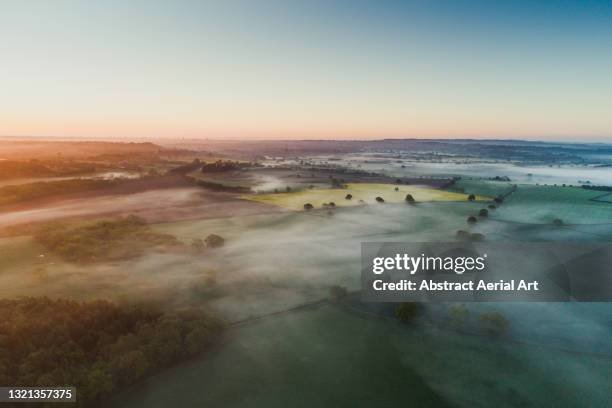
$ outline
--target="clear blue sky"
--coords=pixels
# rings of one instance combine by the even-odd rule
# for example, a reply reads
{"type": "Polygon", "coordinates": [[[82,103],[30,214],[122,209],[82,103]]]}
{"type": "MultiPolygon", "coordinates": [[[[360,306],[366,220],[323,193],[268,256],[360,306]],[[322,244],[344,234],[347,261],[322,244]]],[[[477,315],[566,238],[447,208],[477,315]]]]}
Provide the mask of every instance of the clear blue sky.
{"type": "Polygon", "coordinates": [[[140,137],[292,138],[465,137],[561,138],[599,140],[612,138],[612,2],[608,1],[269,1],[3,1],[0,5],[0,135],[140,137]]]}

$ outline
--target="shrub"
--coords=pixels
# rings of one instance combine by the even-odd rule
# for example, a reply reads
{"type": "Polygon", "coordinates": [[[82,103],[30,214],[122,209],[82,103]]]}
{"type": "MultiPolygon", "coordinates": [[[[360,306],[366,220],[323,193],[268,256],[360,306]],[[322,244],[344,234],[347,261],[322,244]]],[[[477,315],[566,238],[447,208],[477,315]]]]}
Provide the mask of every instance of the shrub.
{"type": "Polygon", "coordinates": [[[451,320],[451,325],[456,328],[462,328],[466,323],[469,317],[469,312],[465,305],[461,304],[457,304],[452,306],[449,311],[451,320]]]}
{"type": "Polygon", "coordinates": [[[422,305],[417,302],[403,302],[396,306],[395,311],[395,315],[401,322],[406,323],[412,322],[422,314],[422,305]]]}
{"type": "Polygon", "coordinates": [[[496,337],[500,336],[506,333],[509,325],[509,321],[501,314],[498,312],[488,312],[480,314],[480,322],[481,330],[486,334],[491,336],[496,337]]]}
{"type": "Polygon", "coordinates": [[[341,299],[347,296],[348,295],[348,291],[346,287],[338,285],[334,285],[330,287],[330,295],[332,299],[337,300],[341,299]]]}
{"type": "Polygon", "coordinates": [[[221,247],[223,246],[225,241],[221,236],[215,234],[212,234],[208,235],[204,241],[205,241],[207,247],[210,248],[216,248],[221,247]]]}
{"type": "Polygon", "coordinates": [[[303,210],[309,211],[313,209],[314,208],[312,204],[310,203],[305,203],[307,204],[304,204],[303,208],[305,209],[303,210]]]}
{"type": "Polygon", "coordinates": [[[379,203],[383,203],[385,202],[383,198],[381,197],[376,197],[376,201],[379,203]]]}

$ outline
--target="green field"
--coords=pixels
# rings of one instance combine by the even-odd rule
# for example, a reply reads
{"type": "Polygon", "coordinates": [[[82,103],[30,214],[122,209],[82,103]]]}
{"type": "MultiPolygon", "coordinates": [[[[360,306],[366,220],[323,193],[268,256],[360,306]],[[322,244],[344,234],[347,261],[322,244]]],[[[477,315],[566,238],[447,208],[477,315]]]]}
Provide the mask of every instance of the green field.
{"type": "MultiPolygon", "coordinates": [[[[241,196],[245,199],[270,204],[294,210],[302,210],[305,203],[310,203],[316,208],[322,208],[323,204],[332,202],[339,207],[346,207],[359,205],[364,203],[369,204],[376,204],[376,197],[382,197],[387,203],[400,203],[404,201],[407,194],[411,194],[417,202],[448,201],[467,201],[468,194],[451,192],[420,186],[412,186],[369,183],[353,183],[342,189],[312,189],[299,191],[270,194],[254,194],[241,196]],[[352,199],[346,200],[347,194],[352,194],[352,199]]],[[[488,201],[489,197],[477,196],[476,201],[488,201]]]]}
{"type": "Polygon", "coordinates": [[[412,327],[375,318],[366,318],[335,307],[325,306],[320,309],[283,315],[233,329],[226,342],[217,350],[191,363],[177,367],[143,382],[107,403],[108,407],[152,408],[172,406],[249,407],[387,407],[391,406],[438,407],[456,406],[467,407],[489,406],[492,400],[498,407],[552,406],[551,397],[556,407],[606,406],[610,371],[609,360],[580,354],[571,354],[556,350],[459,334],[426,327],[412,327]]]}
{"type": "Polygon", "coordinates": [[[547,224],[551,224],[554,219],[559,218],[566,224],[589,224],[612,223],[612,203],[600,201],[592,201],[593,197],[601,196],[601,192],[572,187],[548,186],[520,185],[515,193],[510,195],[504,204],[492,214],[493,219],[513,222],[547,224]]]}
{"type": "Polygon", "coordinates": [[[495,197],[503,194],[511,190],[513,184],[510,182],[495,181],[480,179],[460,178],[462,179],[456,181],[449,189],[449,191],[459,192],[468,194],[485,195],[483,196],[495,197]]]}

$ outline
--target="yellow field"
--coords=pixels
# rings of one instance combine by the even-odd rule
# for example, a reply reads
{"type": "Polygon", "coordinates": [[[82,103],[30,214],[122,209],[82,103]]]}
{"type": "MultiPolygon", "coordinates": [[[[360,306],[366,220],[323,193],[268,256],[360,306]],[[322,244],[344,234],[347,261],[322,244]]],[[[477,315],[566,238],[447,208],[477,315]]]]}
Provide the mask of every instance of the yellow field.
{"type": "MultiPolygon", "coordinates": [[[[407,194],[411,194],[417,202],[446,201],[467,201],[467,194],[444,191],[423,186],[363,183],[348,184],[346,189],[316,189],[293,192],[285,192],[270,194],[251,194],[242,196],[243,199],[276,205],[281,207],[296,210],[302,210],[305,203],[311,203],[315,209],[322,208],[324,203],[334,202],[337,207],[357,206],[364,203],[375,204],[378,196],[382,197],[386,203],[399,203],[404,201],[407,194]],[[351,200],[344,199],[348,193],[353,196],[351,200]],[[395,191],[396,186],[399,191],[395,191]]],[[[476,201],[488,201],[492,198],[483,196],[476,196],[476,201]]]]}

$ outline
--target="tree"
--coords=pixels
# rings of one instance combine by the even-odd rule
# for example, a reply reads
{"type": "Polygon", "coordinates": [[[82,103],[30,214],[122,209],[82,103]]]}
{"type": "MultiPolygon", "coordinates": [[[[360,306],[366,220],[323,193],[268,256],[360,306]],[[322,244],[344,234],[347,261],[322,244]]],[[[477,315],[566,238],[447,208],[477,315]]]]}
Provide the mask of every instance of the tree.
{"type": "Polygon", "coordinates": [[[469,194],[468,199],[468,201],[474,201],[476,198],[474,194],[469,194]]]}
{"type": "Polygon", "coordinates": [[[303,210],[309,211],[313,209],[314,208],[312,204],[310,203],[305,203],[307,204],[304,204],[303,208],[305,209],[303,210]]]}
{"type": "Polygon", "coordinates": [[[193,239],[191,242],[191,247],[196,253],[200,253],[203,252],[206,246],[203,240],[198,238],[197,239],[193,239]]]}
{"type": "Polygon", "coordinates": [[[492,210],[496,209],[496,206],[494,204],[490,204],[489,203],[488,208],[492,210]]]}
{"type": "Polygon", "coordinates": [[[462,304],[456,304],[451,307],[450,310],[451,325],[457,329],[464,327],[469,317],[469,312],[467,308],[462,304]]]}
{"type": "Polygon", "coordinates": [[[422,311],[422,307],[420,303],[416,302],[403,302],[396,306],[395,311],[395,315],[401,322],[406,323],[412,322],[421,315],[422,311]]]}
{"type": "Polygon", "coordinates": [[[486,238],[485,237],[483,234],[479,233],[473,233],[470,235],[470,239],[473,241],[482,241],[486,238]]]}
{"type": "Polygon", "coordinates": [[[497,198],[496,196],[494,200],[498,205],[503,203],[503,197],[499,196],[497,198]]]}
{"type": "Polygon", "coordinates": [[[383,203],[386,201],[381,197],[376,197],[376,201],[379,203],[383,203]]]}
{"type": "Polygon", "coordinates": [[[470,233],[467,231],[463,230],[459,230],[456,232],[456,236],[458,239],[467,240],[470,238],[470,233]]]}
{"type": "Polygon", "coordinates": [[[557,226],[558,227],[563,226],[563,224],[564,224],[562,220],[558,218],[555,218],[553,221],[553,225],[557,226]]]}
{"type": "Polygon", "coordinates": [[[352,194],[347,194],[345,197],[346,200],[351,200],[353,198],[352,194]]]}
{"type": "Polygon", "coordinates": [[[210,248],[216,248],[221,247],[223,246],[225,241],[221,236],[215,234],[211,234],[206,237],[205,242],[207,247],[210,248]]]}
{"type": "Polygon", "coordinates": [[[127,384],[131,384],[143,376],[149,367],[149,363],[143,352],[139,350],[135,350],[115,357],[111,362],[111,367],[114,372],[116,377],[121,379],[121,382],[127,384]]]}
{"type": "Polygon", "coordinates": [[[396,191],[399,191],[399,188],[397,187],[396,186],[394,190],[396,191]]]}
{"type": "Polygon", "coordinates": [[[498,337],[506,333],[509,325],[509,321],[501,314],[497,312],[487,312],[480,315],[480,322],[481,330],[486,334],[493,337],[498,337]]]}
{"type": "Polygon", "coordinates": [[[481,209],[479,212],[479,216],[482,217],[487,217],[488,215],[488,210],[486,209],[481,209]]]}
{"type": "Polygon", "coordinates": [[[346,287],[338,285],[334,285],[330,287],[330,295],[333,300],[338,300],[343,298],[347,296],[348,295],[348,291],[346,287]]]}
{"type": "Polygon", "coordinates": [[[467,219],[467,223],[471,225],[472,224],[478,223],[477,222],[477,218],[474,216],[469,216],[467,219]]]}
{"type": "Polygon", "coordinates": [[[405,198],[405,201],[408,203],[412,204],[416,202],[414,198],[411,194],[407,194],[405,198]]]}
{"type": "Polygon", "coordinates": [[[93,369],[87,376],[85,391],[87,398],[93,400],[98,398],[103,395],[108,394],[113,390],[113,386],[112,377],[105,371],[101,369],[93,369]]]}

